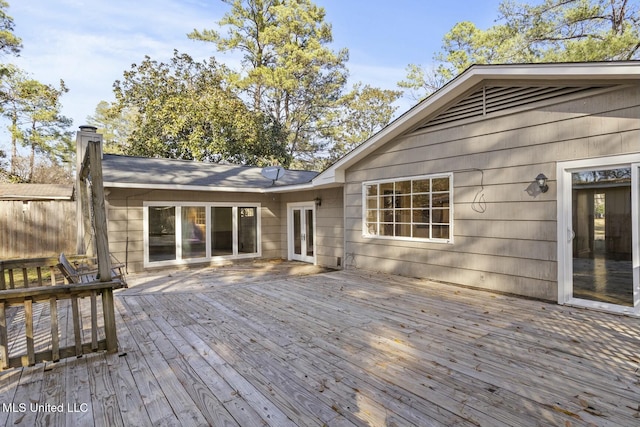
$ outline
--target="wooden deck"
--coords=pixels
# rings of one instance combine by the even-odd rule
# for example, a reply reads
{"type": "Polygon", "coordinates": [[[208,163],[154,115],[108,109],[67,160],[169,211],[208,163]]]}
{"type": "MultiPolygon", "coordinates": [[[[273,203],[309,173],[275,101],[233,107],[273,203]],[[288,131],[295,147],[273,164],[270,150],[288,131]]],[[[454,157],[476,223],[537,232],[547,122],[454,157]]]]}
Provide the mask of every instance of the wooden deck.
{"type": "MultiPolygon", "coordinates": [[[[95,353],[81,358],[0,372],[0,425],[193,426],[429,426],[433,425],[530,426],[627,426],[640,425],[640,320],[414,279],[352,271],[299,275],[314,272],[309,267],[287,264],[198,270],[129,277],[130,289],[115,292],[120,352],[116,354],[95,353]]],[[[16,330],[20,323],[19,314],[12,317],[16,330]]],[[[46,304],[40,315],[46,317],[46,304]]]]}

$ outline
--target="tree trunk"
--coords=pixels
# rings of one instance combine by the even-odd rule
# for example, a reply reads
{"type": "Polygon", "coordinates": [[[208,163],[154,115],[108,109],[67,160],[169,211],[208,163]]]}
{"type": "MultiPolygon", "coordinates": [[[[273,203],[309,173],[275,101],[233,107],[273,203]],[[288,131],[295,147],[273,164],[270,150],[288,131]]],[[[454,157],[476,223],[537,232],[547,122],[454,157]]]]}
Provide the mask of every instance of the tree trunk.
{"type": "Polygon", "coordinates": [[[12,146],[11,157],[10,172],[11,176],[15,176],[16,169],[17,149],[17,139],[16,135],[17,123],[17,113],[14,112],[11,117],[12,122],[11,129],[11,142],[12,146]]]}
{"type": "Polygon", "coordinates": [[[30,162],[30,167],[28,181],[26,182],[31,182],[32,178],[33,179],[35,167],[35,158],[36,144],[34,134],[35,136],[36,124],[33,120],[32,125],[31,145],[30,162]]]}

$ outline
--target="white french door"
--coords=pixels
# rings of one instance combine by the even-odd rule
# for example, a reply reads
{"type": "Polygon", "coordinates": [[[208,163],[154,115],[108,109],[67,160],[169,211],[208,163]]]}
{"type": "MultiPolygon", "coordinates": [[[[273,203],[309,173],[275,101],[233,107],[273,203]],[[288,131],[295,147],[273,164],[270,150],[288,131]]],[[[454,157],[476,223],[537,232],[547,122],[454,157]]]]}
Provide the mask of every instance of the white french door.
{"type": "Polygon", "coordinates": [[[311,263],[315,263],[316,258],[315,255],[315,204],[311,202],[309,203],[296,203],[288,204],[288,259],[295,260],[311,263]]]}
{"type": "Polygon", "coordinates": [[[567,303],[621,313],[640,315],[640,250],[639,241],[640,223],[639,218],[640,204],[640,155],[626,155],[604,158],[558,163],[558,303],[567,303]]]}

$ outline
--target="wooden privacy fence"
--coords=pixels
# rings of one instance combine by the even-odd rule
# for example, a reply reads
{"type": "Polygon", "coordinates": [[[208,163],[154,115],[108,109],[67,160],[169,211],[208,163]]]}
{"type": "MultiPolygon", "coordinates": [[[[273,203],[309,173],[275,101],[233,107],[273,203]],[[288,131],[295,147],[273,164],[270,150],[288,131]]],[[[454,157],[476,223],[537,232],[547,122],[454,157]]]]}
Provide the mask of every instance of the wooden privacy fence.
{"type": "MultiPolygon", "coordinates": [[[[117,351],[117,340],[113,294],[113,290],[126,286],[123,280],[96,281],[87,283],[66,283],[57,266],[58,258],[35,258],[18,260],[0,261],[0,368],[5,369],[12,367],[30,366],[43,361],[57,361],[62,358],[81,355],[100,350],[111,352],[117,351]],[[20,354],[14,355],[10,353],[8,334],[9,327],[8,320],[20,318],[19,314],[24,316],[24,346],[13,346],[20,354]],[[41,304],[48,304],[50,316],[50,339],[45,340],[40,326],[37,343],[34,333],[34,309],[41,304]],[[62,336],[69,328],[59,328],[59,320],[58,303],[62,300],[69,300],[71,305],[71,321],[73,325],[73,338],[62,336]],[[85,341],[82,326],[82,315],[78,300],[85,297],[90,299],[90,319],[91,327],[90,340],[85,341]],[[98,295],[102,302],[102,325],[99,324],[98,295]],[[66,342],[73,342],[73,345],[60,347],[61,338],[66,342]],[[103,332],[104,337],[100,340],[98,331],[103,332]]],[[[40,316],[41,321],[47,316],[40,316]]]]}
{"type": "Polygon", "coordinates": [[[76,216],[76,202],[72,200],[48,200],[26,201],[0,200],[0,259],[25,258],[30,258],[38,256],[49,256],[63,252],[70,253],[76,253],[76,237],[77,233],[76,216]]]}

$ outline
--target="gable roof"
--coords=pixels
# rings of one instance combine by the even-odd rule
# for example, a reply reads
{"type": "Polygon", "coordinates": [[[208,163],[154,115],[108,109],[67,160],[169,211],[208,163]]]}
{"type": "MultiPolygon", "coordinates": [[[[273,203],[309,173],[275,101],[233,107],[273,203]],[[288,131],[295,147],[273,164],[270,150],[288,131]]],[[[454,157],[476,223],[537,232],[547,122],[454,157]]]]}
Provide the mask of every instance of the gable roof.
{"type": "Polygon", "coordinates": [[[136,157],[108,154],[104,154],[102,161],[104,187],[133,188],[145,188],[179,190],[246,192],[268,192],[291,186],[302,188],[306,185],[311,187],[311,180],[319,173],[312,171],[287,170],[283,177],[274,182],[261,175],[262,168],[171,159],[136,157]]]}
{"type": "Polygon", "coordinates": [[[74,189],[73,185],[57,184],[0,184],[0,200],[21,200],[25,201],[46,200],[73,200],[74,189]]]}
{"type": "Polygon", "coordinates": [[[624,61],[620,62],[490,65],[473,65],[443,87],[409,110],[335,163],[312,180],[315,187],[331,187],[345,182],[345,170],[395,138],[404,135],[428,124],[432,120],[441,119],[453,121],[464,118],[464,114],[474,114],[472,105],[454,104],[455,100],[466,99],[472,104],[473,97],[486,97],[486,92],[479,94],[479,85],[484,82],[499,81],[502,87],[512,82],[514,87],[518,87],[525,103],[531,101],[525,93],[528,89],[530,96],[543,98],[579,90],[586,85],[593,87],[610,85],[632,81],[636,83],[640,80],[640,61],[624,61]],[[453,111],[456,106],[460,111],[453,111]]]}

